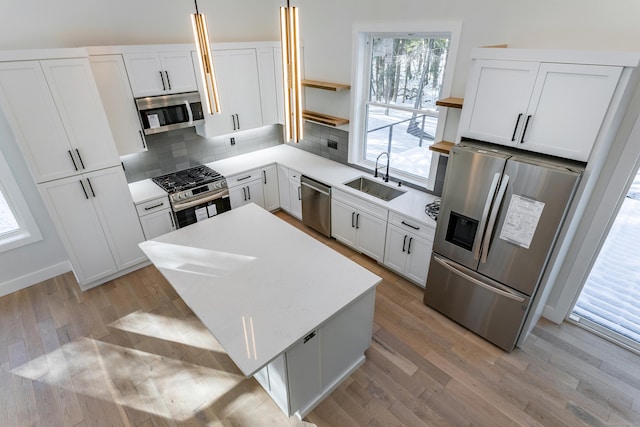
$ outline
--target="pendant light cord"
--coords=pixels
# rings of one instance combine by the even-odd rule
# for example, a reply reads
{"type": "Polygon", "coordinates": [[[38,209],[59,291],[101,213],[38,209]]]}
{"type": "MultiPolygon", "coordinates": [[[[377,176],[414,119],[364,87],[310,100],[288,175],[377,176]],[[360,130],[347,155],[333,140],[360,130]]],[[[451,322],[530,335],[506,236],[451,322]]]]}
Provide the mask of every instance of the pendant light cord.
{"type": "Polygon", "coordinates": [[[198,9],[197,0],[194,0],[196,12],[196,14],[199,14],[198,9]]]}

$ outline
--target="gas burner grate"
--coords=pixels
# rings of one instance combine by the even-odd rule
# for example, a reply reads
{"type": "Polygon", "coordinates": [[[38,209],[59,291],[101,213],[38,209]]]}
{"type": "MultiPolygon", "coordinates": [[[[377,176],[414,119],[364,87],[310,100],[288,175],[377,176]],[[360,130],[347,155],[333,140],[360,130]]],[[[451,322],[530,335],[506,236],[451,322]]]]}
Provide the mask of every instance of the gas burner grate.
{"type": "Polygon", "coordinates": [[[223,179],[223,175],[208,167],[203,165],[152,178],[152,181],[169,193],[186,190],[197,186],[223,179]]]}

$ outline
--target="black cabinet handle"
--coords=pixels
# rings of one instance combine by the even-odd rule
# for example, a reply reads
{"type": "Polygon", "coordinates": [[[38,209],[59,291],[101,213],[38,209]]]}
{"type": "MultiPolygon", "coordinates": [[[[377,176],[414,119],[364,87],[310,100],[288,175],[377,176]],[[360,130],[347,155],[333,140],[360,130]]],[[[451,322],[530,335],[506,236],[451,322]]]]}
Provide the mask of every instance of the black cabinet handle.
{"type": "Polygon", "coordinates": [[[421,227],[417,227],[407,223],[403,220],[401,223],[404,225],[416,230],[419,230],[420,228],[421,227]]]}
{"type": "Polygon", "coordinates": [[[141,140],[143,148],[146,148],[146,145],[145,140],[143,134],[141,130],[139,130],[139,133],[141,140]]]}
{"type": "Polygon", "coordinates": [[[162,71],[159,71],[160,76],[161,78],[163,89],[164,90],[166,91],[167,90],[166,87],[163,74],[162,75],[162,71]]]}
{"type": "Polygon", "coordinates": [[[169,72],[165,71],[166,78],[167,80],[167,84],[170,91],[172,89],[168,73],[169,72]]]}
{"type": "Polygon", "coordinates": [[[532,116],[533,115],[528,115],[526,120],[522,134],[521,140],[520,142],[521,144],[525,142],[524,141],[525,136],[528,126],[530,120],[532,116]]]}
{"type": "Polygon", "coordinates": [[[81,180],[79,181],[83,190],[83,192],[85,196],[85,197],[88,201],[89,198],[84,185],[81,180]]]}
{"type": "Polygon", "coordinates": [[[83,169],[86,169],[81,156],[78,149],[76,148],[75,150],[77,154],[78,158],[83,169]]]}
{"type": "Polygon", "coordinates": [[[301,200],[301,188],[299,185],[298,190],[298,199],[301,200]]]}
{"type": "Polygon", "coordinates": [[[513,141],[512,142],[516,140],[516,133],[519,123],[520,120],[523,114],[521,113],[519,114],[518,115],[517,120],[515,125],[511,141],[513,141]]]}
{"type": "Polygon", "coordinates": [[[352,212],[352,228],[355,228],[355,212],[352,212]]]}
{"type": "Polygon", "coordinates": [[[251,178],[251,175],[249,175],[241,178],[237,178],[237,181],[241,181],[251,178]]]}
{"type": "Polygon", "coordinates": [[[248,200],[251,200],[250,187],[246,187],[247,189],[248,196],[248,200]]]}
{"type": "Polygon", "coordinates": [[[405,252],[406,251],[405,247],[407,238],[409,236],[405,235],[404,238],[403,243],[402,252],[405,252]]]}
{"type": "Polygon", "coordinates": [[[240,126],[239,119],[239,115],[237,113],[235,114],[237,125],[238,131],[241,127],[240,126]]]}
{"type": "Polygon", "coordinates": [[[94,198],[96,197],[95,193],[89,178],[86,178],[87,181],[89,185],[89,187],[94,198]]]}
{"type": "Polygon", "coordinates": [[[68,153],[71,159],[74,166],[75,171],[79,171],[78,170],[75,160],[71,151],[69,150],[68,149],[68,153]]]}
{"type": "Polygon", "coordinates": [[[242,187],[243,193],[244,202],[245,201],[247,201],[246,187],[242,187]]]}
{"type": "Polygon", "coordinates": [[[263,170],[263,176],[265,186],[267,184],[267,180],[266,171],[263,170]]]}
{"type": "Polygon", "coordinates": [[[162,201],[161,203],[151,206],[143,208],[146,210],[146,211],[154,209],[158,207],[164,206],[162,205],[164,204],[162,201]]]}
{"type": "Polygon", "coordinates": [[[356,227],[354,228],[359,229],[359,214],[360,216],[359,212],[357,215],[356,213],[356,227]]]}
{"type": "Polygon", "coordinates": [[[303,338],[303,344],[306,344],[309,340],[313,339],[316,335],[316,331],[312,331],[312,332],[303,338]]]}
{"type": "Polygon", "coordinates": [[[409,240],[408,248],[407,249],[407,253],[408,255],[411,254],[411,246],[413,237],[412,239],[412,236],[409,240]]]}
{"type": "Polygon", "coordinates": [[[235,115],[233,113],[232,115],[233,129],[234,131],[237,130],[236,125],[235,115]]]}

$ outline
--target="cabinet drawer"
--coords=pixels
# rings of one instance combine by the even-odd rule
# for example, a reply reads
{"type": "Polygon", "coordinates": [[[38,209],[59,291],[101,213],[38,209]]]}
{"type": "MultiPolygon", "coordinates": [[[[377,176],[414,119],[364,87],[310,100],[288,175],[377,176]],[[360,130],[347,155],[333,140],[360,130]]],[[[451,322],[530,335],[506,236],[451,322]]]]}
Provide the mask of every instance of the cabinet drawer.
{"type": "Polygon", "coordinates": [[[399,214],[394,212],[389,212],[389,223],[397,226],[405,231],[424,238],[428,240],[433,241],[435,232],[435,228],[411,218],[399,214]]]}
{"type": "Polygon", "coordinates": [[[388,212],[386,209],[373,203],[352,196],[346,193],[341,191],[334,188],[332,191],[332,198],[336,200],[341,201],[348,204],[353,207],[363,212],[365,212],[386,221],[387,220],[388,212]]]}
{"type": "Polygon", "coordinates": [[[227,177],[227,185],[231,188],[242,185],[257,179],[262,179],[262,174],[261,169],[256,169],[245,172],[227,177]]]}
{"type": "Polygon", "coordinates": [[[289,179],[296,181],[300,181],[300,179],[301,173],[295,170],[289,169],[288,168],[288,173],[289,179]]]}
{"type": "Polygon", "coordinates": [[[157,212],[161,210],[170,208],[170,205],[168,197],[161,197],[142,203],[136,205],[138,216],[142,216],[157,212]]]}

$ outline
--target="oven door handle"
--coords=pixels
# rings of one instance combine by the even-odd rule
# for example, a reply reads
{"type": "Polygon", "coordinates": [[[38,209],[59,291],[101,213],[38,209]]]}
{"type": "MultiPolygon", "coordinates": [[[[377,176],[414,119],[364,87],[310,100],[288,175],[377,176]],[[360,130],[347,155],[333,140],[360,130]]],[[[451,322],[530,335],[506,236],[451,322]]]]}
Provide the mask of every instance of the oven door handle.
{"type": "Polygon", "coordinates": [[[193,124],[193,114],[189,101],[185,101],[184,103],[186,107],[188,115],[190,125],[193,124]]]}
{"type": "Polygon", "coordinates": [[[214,200],[222,198],[229,195],[229,190],[223,190],[212,195],[199,198],[195,200],[188,201],[183,203],[179,203],[173,204],[173,211],[176,212],[192,207],[214,200]]]}

